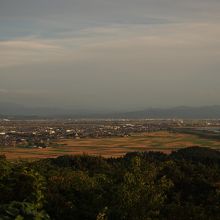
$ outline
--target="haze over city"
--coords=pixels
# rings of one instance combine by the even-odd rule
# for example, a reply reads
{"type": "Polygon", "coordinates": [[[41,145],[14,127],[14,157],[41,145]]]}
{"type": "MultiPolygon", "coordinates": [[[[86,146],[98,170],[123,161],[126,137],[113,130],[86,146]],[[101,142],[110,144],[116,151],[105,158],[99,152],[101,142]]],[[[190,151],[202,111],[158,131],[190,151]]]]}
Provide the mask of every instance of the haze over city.
{"type": "Polygon", "coordinates": [[[138,0],[134,1],[128,0],[40,0],[36,1],[32,0],[0,0],[0,102],[10,102],[28,106],[65,107],[63,108],[114,110],[133,110],[156,107],[219,105],[220,59],[220,1],[216,0],[138,0]]]}

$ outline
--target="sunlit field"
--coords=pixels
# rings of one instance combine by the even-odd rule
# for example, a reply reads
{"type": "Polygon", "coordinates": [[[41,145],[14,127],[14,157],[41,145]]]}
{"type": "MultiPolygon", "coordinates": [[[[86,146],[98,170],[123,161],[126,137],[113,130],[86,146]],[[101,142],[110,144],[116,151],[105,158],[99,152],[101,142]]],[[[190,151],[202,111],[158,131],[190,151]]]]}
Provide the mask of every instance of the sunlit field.
{"type": "Polygon", "coordinates": [[[134,134],[130,136],[126,137],[121,137],[101,138],[69,139],[59,141],[48,147],[43,149],[35,148],[7,147],[1,147],[1,154],[5,154],[8,160],[15,159],[32,159],[49,158],[56,157],[61,155],[74,154],[83,154],[98,155],[106,157],[117,157],[123,155],[128,152],[139,151],[160,151],[165,153],[169,153],[173,150],[191,146],[199,146],[210,147],[214,149],[220,149],[220,141],[216,140],[208,139],[204,139],[194,135],[178,133],[160,132],[154,132],[152,133],[148,133],[134,134]]]}

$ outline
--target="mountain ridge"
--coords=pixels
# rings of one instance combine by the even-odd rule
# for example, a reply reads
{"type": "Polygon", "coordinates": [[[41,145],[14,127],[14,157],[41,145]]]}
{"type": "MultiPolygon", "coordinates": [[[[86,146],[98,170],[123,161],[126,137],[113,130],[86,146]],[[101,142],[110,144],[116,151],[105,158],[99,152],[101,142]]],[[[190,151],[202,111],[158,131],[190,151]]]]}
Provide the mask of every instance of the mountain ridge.
{"type": "Polygon", "coordinates": [[[29,107],[18,104],[12,103],[0,103],[0,116],[26,116],[49,117],[61,117],[84,118],[114,118],[118,119],[123,118],[134,119],[149,118],[153,118],[157,119],[162,118],[167,119],[167,118],[200,119],[204,118],[211,119],[215,119],[220,118],[220,105],[205,106],[195,107],[185,106],[181,106],[166,108],[147,108],[143,110],[135,111],[122,111],[124,112],[111,111],[109,110],[108,112],[99,110],[100,111],[81,109],[75,109],[71,108],[67,109],[63,108],[41,107],[29,107]]]}

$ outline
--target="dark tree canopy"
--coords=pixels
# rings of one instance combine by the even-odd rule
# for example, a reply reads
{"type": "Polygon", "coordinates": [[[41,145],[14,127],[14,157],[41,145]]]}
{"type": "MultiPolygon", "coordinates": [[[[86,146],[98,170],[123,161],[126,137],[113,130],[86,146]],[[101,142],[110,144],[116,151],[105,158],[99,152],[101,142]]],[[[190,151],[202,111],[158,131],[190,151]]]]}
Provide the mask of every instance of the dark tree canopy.
{"type": "Polygon", "coordinates": [[[152,152],[130,153],[120,158],[104,158],[85,155],[77,156],[64,156],[53,159],[47,159],[31,162],[8,162],[4,156],[0,156],[0,219],[5,220],[10,220],[14,219],[21,220],[32,219],[41,220],[48,219],[61,220],[143,220],[152,219],[177,220],[196,219],[194,220],[220,219],[220,152],[206,148],[191,147],[179,150],[168,155],[152,152]]]}

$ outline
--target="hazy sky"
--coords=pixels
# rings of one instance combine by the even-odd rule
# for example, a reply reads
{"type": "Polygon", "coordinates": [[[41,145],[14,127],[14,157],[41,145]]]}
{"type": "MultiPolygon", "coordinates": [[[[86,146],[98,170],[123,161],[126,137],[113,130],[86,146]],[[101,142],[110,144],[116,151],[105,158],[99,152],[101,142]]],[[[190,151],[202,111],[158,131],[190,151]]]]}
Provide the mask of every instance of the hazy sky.
{"type": "Polygon", "coordinates": [[[149,107],[166,107],[184,105],[194,106],[220,104],[220,0],[0,0],[0,102],[13,102],[27,105],[44,106],[57,106],[87,109],[109,109],[113,110],[136,109],[141,109],[149,107]]]}

